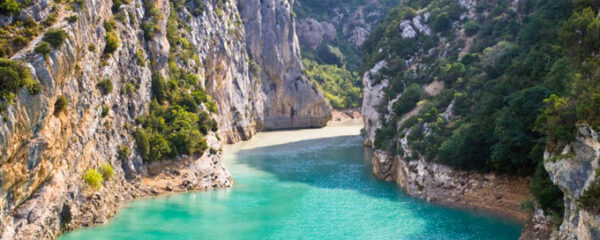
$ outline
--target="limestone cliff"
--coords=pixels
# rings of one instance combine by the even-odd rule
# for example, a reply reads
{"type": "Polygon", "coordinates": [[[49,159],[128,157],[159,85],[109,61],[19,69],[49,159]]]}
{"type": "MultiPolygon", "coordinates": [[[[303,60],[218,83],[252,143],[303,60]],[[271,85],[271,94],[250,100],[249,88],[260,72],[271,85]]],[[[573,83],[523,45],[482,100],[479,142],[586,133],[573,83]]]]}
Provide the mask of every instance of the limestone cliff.
{"type": "Polygon", "coordinates": [[[261,83],[261,89],[267,97],[265,104],[265,109],[263,117],[263,128],[268,130],[304,127],[315,127],[324,126],[331,118],[331,110],[320,93],[303,72],[300,54],[300,49],[294,25],[295,21],[291,13],[291,9],[294,3],[293,1],[261,0],[240,0],[239,7],[241,16],[247,33],[246,38],[248,52],[251,58],[261,66],[261,73],[253,77],[258,79],[261,83]]]}
{"type": "Polygon", "coordinates": [[[560,187],[564,194],[565,210],[563,220],[558,233],[558,239],[600,239],[600,215],[594,213],[583,207],[579,200],[586,190],[590,189],[593,184],[600,180],[600,159],[600,140],[597,132],[587,125],[582,125],[579,129],[576,140],[567,146],[559,156],[554,156],[546,152],[544,165],[554,183],[560,187]]]}
{"type": "Polygon", "coordinates": [[[221,142],[233,142],[248,139],[259,130],[271,129],[324,126],[331,117],[330,109],[320,93],[303,75],[293,17],[287,1],[187,1],[183,8],[174,9],[168,0],[132,1],[118,5],[110,1],[96,1],[54,2],[50,0],[36,0],[17,17],[3,18],[3,24],[30,16],[41,22],[53,14],[57,21],[47,28],[64,29],[68,36],[63,46],[52,50],[46,58],[32,50],[41,40],[43,32],[11,58],[25,63],[43,90],[35,96],[22,89],[0,118],[0,239],[52,239],[62,232],[82,226],[105,222],[127,201],[140,196],[153,195],[166,191],[181,191],[230,187],[233,181],[222,162],[221,142]],[[135,151],[126,157],[119,156],[118,149],[125,146],[135,150],[133,134],[136,118],[146,113],[151,99],[152,72],[171,75],[167,60],[171,57],[166,20],[175,13],[185,24],[180,43],[192,46],[194,58],[187,59],[177,56],[176,65],[199,76],[202,84],[217,106],[217,112],[211,116],[218,120],[219,130],[206,136],[210,150],[191,156],[182,156],[166,164],[169,168],[149,167],[135,151]],[[82,179],[84,171],[106,162],[114,166],[115,176],[96,192],[86,187],[82,179]],[[115,18],[114,32],[120,40],[118,48],[111,54],[104,53],[107,32],[104,22],[115,18]],[[68,101],[67,111],[55,113],[55,101],[63,95],[68,101]],[[144,24],[151,15],[156,19],[152,37],[145,34],[144,24]],[[107,78],[114,87],[114,91],[104,92],[96,87],[99,81],[107,78]],[[178,182],[157,181],[164,175],[178,182]],[[77,16],[75,21],[67,20],[70,16],[77,16]],[[134,85],[134,92],[125,90],[134,85]],[[150,175],[156,182],[147,181],[150,175]]]}

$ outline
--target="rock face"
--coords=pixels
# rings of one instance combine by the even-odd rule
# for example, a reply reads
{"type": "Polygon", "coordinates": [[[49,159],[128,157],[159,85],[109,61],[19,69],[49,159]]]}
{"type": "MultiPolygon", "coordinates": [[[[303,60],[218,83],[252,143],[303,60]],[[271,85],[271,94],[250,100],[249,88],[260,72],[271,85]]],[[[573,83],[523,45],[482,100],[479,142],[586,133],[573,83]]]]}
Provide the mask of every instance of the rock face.
{"type": "Polygon", "coordinates": [[[314,50],[322,44],[324,40],[334,40],[336,36],[336,30],[334,26],[330,23],[326,22],[319,22],[312,18],[308,18],[299,20],[298,29],[298,33],[299,41],[306,46],[314,50]]]}
{"type": "Polygon", "coordinates": [[[260,65],[262,70],[259,76],[266,99],[263,123],[263,128],[268,130],[305,127],[322,127],[331,119],[331,110],[322,95],[305,75],[302,67],[299,44],[291,12],[294,1],[262,0],[241,0],[239,6],[241,16],[247,33],[246,39],[249,56],[260,65]]]}
{"type": "Polygon", "coordinates": [[[407,194],[429,201],[470,208],[511,217],[523,221],[527,220],[527,213],[520,210],[520,204],[529,198],[528,180],[523,178],[498,175],[494,174],[482,174],[456,170],[444,165],[427,162],[423,159],[408,161],[403,160],[397,155],[378,150],[374,154],[372,160],[374,175],[383,180],[394,182],[403,188],[407,194]]]}
{"type": "Polygon", "coordinates": [[[388,85],[388,80],[384,79],[380,82],[375,83],[374,79],[381,69],[386,66],[386,61],[382,61],[377,63],[374,68],[366,72],[363,77],[363,102],[361,111],[366,135],[364,144],[367,146],[373,146],[375,135],[375,131],[380,128],[382,123],[381,120],[382,115],[379,111],[379,106],[384,103],[385,98],[385,94],[383,91],[388,85]]]}
{"type": "MultiPolygon", "coordinates": [[[[230,187],[234,182],[223,164],[221,151],[207,151],[196,156],[183,156],[165,164],[164,172],[147,165],[135,151],[128,157],[118,157],[119,146],[135,149],[133,134],[136,118],[146,113],[151,99],[151,80],[152,70],[168,76],[169,43],[166,32],[168,15],[175,14],[186,24],[186,33],[179,36],[187,41],[198,56],[182,67],[200,76],[200,80],[217,106],[217,113],[213,115],[219,122],[218,138],[213,132],[206,136],[210,148],[219,150],[222,142],[233,142],[248,139],[260,130],[271,129],[324,126],[331,117],[331,111],[321,94],[304,76],[299,54],[298,42],[289,8],[294,2],[282,1],[204,1],[204,12],[196,16],[190,13],[195,6],[188,5],[173,12],[165,0],[148,1],[134,0],[115,9],[110,1],[84,0],[82,8],[76,6],[71,8],[59,5],[58,20],[52,27],[64,29],[69,36],[63,47],[53,50],[47,58],[33,52],[33,47],[41,40],[41,36],[33,40],[30,44],[11,58],[25,62],[42,88],[41,94],[32,95],[23,89],[0,120],[0,239],[54,239],[60,232],[107,221],[125,202],[137,197],[169,192],[230,187]],[[107,162],[115,168],[115,176],[96,192],[89,189],[82,180],[83,172],[107,162]],[[109,55],[103,54],[106,33],[103,22],[114,16],[116,20],[115,32],[122,42],[115,52],[109,55]],[[144,11],[144,4],[151,4],[162,17],[157,18],[155,36],[145,39],[142,24],[150,13],[144,11]],[[54,102],[63,94],[69,100],[66,112],[54,114],[54,102]],[[95,85],[102,79],[110,79],[115,90],[107,94],[101,93],[95,85]],[[135,91],[128,93],[119,91],[127,84],[135,86],[135,91]],[[63,19],[72,15],[78,15],[78,21],[70,23],[63,19]],[[108,115],[102,116],[102,106],[110,108],[108,115]],[[258,62],[258,72],[251,62],[258,62]],[[177,179],[178,182],[170,182],[164,179],[177,179]]],[[[42,21],[55,3],[47,0],[34,0],[32,6],[22,12],[42,21]]]]}
{"type": "Polygon", "coordinates": [[[598,135],[590,126],[584,125],[579,128],[577,137],[575,141],[565,147],[561,156],[570,156],[569,153],[574,153],[573,157],[557,157],[547,153],[545,155],[546,160],[544,165],[552,180],[564,192],[565,211],[563,221],[560,227],[558,239],[600,239],[600,216],[592,213],[583,208],[576,202],[589,186],[599,179],[600,160],[600,140],[598,135]]]}

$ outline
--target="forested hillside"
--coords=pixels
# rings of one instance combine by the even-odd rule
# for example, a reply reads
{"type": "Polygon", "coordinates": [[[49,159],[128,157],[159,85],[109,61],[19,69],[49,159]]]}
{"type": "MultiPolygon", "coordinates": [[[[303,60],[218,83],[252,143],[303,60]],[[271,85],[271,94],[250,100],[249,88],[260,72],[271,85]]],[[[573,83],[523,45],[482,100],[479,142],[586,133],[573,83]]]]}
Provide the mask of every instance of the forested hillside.
{"type": "Polygon", "coordinates": [[[361,80],[359,72],[362,68],[362,58],[363,54],[360,47],[369,34],[392,7],[398,6],[400,0],[357,0],[343,1],[343,5],[339,0],[327,0],[323,1],[313,0],[299,0],[295,2],[294,9],[298,19],[298,34],[302,49],[302,53],[305,70],[310,79],[320,87],[333,108],[356,108],[360,106],[361,100],[361,80]]]}
{"type": "MultiPolygon", "coordinates": [[[[600,2],[591,0],[581,0],[471,1],[440,0],[428,1],[415,0],[406,2],[392,11],[364,43],[365,65],[368,70],[379,63],[384,66],[378,73],[370,75],[373,85],[384,82],[384,99],[378,110],[382,115],[382,125],[376,132],[374,144],[375,148],[397,153],[403,160],[422,159],[468,170],[526,176],[532,176],[532,192],[544,209],[558,217],[563,213],[562,192],[552,184],[542,164],[545,149],[561,157],[569,157],[560,154],[566,144],[574,140],[577,124],[587,123],[597,130],[600,125],[600,91],[597,53],[600,48],[600,19],[597,18],[600,2]],[[444,86],[442,92],[431,94],[421,86],[429,86],[433,83],[444,86]]],[[[585,192],[579,202],[584,208],[598,212],[599,187],[597,183],[585,192]]]]}

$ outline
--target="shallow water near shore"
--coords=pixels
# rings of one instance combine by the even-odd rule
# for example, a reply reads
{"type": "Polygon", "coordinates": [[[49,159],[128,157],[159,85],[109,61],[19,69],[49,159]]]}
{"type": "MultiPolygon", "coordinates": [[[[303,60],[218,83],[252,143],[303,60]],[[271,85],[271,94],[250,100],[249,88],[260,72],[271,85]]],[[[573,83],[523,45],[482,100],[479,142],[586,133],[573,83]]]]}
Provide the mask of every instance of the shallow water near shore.
{"type": "Polygon", "coordinates": [[[313,129],[260,133],[250,141],[226,146],[225,151],[226,165],[234,177],[235,185],[232,189],[173,195],[135,201],[118,213],[108,224],[80,230],[62,235],[60,240],[81,239],[454,239],[518,239],[522,228],[521,224],[483,214],[437,206],[407,196],[394,184],[377,180],[372,174],[369,149],[362,146],[362,139],[358,134],[361,127],[356,121],[335,124],[322,129],[313,129]]]}

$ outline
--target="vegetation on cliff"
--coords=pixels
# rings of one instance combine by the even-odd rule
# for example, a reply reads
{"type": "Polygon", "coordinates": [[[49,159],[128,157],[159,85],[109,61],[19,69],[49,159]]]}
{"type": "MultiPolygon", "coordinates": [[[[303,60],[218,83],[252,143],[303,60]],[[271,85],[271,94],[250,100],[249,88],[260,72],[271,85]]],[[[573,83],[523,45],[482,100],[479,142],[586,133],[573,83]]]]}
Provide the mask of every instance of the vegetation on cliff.
{"type": "Polygon", "coordinates": [[[332,107],[340,109],[349,108],[356,108],[360,106],[361,96],[362,95],[360,86],[358,83],[360,78],[359,78],[357,73],[348,71],[347,69],[339,67],[335,65],[318,64],[318,63],[307,59],[303,59],[304,70],[310,80],[311,80],[320,88],[332,107]]]}
{"type": "Polygon", "coordinates": [[[371,35],[364,45],[366,66],[370,67],[384,59],[387,66],[376,76],[372,76],[376,83],[384,79],[389,80],[389,87],[385,88],[386,100],[381,107],[381,112],[387,112],[386,103],[403,94],[390,112],[391,118],[376,133],[374,146],[378,148],[401,154],[405,160],[423,158],[462,169],[532,176],[532,192],[545,209],[558,214],[562,213],[562,192],[553,185],[541,164],[546,146],[552,151],[560,151],[565,144],[573,140],[577,123],[586,122],[597,128],[600,120],[598,98],[598,57],[600,25],[596,1],[540,0],[519,1],[517,5],[501,0],[479,2],[471,10],[455,1],[438,0],[434,1],[409,1],[391,12],[382,24],[371,35]],[[445,88],[439,95],[416,94],[414,85],[423,86],[437,80],[445,82],[445,88]],[[411,39],[399,26],[407,23],[415,25],[417,19],[431,28],[431,34],[419,30],[411,39]],[[416,116],[400,121],[405,114],[416,107],[418,101],[420,110],[416,116]],[[400,139],[406,140],[402,146],[400,139]]]}
{"type": "Polygon", "coordinates": [[[2,112],[6,105],[4,104],[11,104],[14,100],[18,91],[24,88],[28,90],[32,94],[37,94],[41,89],[38,83],[32,78],[30,70],[25,65],[20,62],[8,59],[0,58],[0,99],[3,103],[0,103],[0,112],[2,112]]]}
{"type": "MultiPolygon", "coordinates": [[[[136,130],[135,135],[137,150],[145,161],[154,161],[172,158],[184,154],[191,155],[205,152],[208,148],[205,136],[211,131],[217,131],[217,123],[208,112],[216,112],[216,106],[202,88],[199,76],[180,66],[181,63],[187,63],[186,57],[194,57],[193,46],[179,36],[182,30],[177,15],[178,6],[171,4],[171,13],[167,21],[167,36],[170,46],[170,52],[168,61],[169,73],[169,79],[165,78],[160,72],[155,71],[152,76],[152,99],[149,115],[138,117],[137,122],[139,126],[136,130]]],[[[148,22],[154,22],[151,18],[148,22]]]]}
{"type": "Polygon", "coordinates": [[[295,2],[294,11],[299,19],[313,19],[320,22],[329,24],[336,29],[334,33],[326,33],[333,35],[331,39],[326,38],[315,48],[302,44],[303,63],[309,78],[320,87],[324,95],[328,99],[331,106],[340,109],[361,107],[362,91],[356,91],[362,89],[362,75],[358,74],[362,67],[362,57],[363,53],[358,45],[351,40],[361,34],[352,32],[358,29],[366,31],[382,17],[391,6],[395,6],[400,2],[396,0],[380,0],[376,1],[356,0],[345,1],[341,6],[339,0],[304,0],[295,2]]]}

